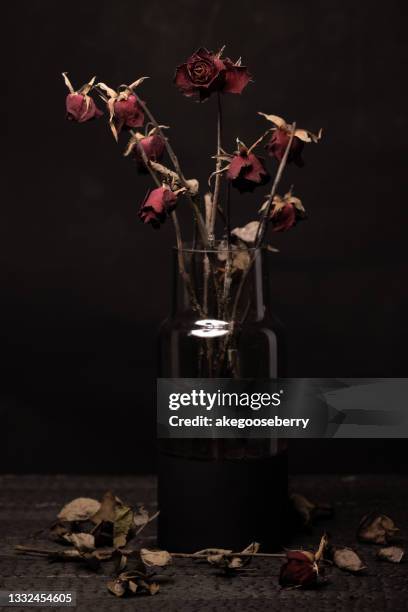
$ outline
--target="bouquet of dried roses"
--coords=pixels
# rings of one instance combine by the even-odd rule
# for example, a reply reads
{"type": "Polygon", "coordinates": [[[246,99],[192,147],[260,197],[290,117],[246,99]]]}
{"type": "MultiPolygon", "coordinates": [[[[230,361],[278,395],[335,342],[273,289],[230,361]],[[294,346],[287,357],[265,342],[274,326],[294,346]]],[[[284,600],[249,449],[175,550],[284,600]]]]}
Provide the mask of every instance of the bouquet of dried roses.
{"type": "Polygon", "coordinates": [[[138,214],[141,221],[157,229],[170,218],[174,228],[177,246],[178,269],[188,297],[190,310],[203,323],[193,336],[207,338],[223,337],[219,347],[204,348],[208,375],[225,374],[225,361],[234,346],[234,333],[246,318],[251,307],[251,292],[244,289],[261,248],[265,246],[268,229],[277,232],[286,231],[295,226],[306,214],[301,200],[293,194],[292,187],[282,197],[277,191],[286,163],[303,166],[302,153],[305,143],[317,143],[322,136],[300,128],[275,114],[259,113],[268,123],[267,129],[249,147],[237,137],[234,151],[227,152],[223,140],[222,102],[224,94],[241,94],[252,80],[249,70],[239,60],[235,62],[223,55],[224,47],[215,54],[201,47],[184,63],[177,67],[174,82],[182,94],[202,102],[215,97],[217,109],[217,146],[213,157],[215,165],[203,195],[198,180],[186,178],[167,132],[168,127],[156,120],[147,104],[137,93],[146,76],[115,89],[94,78],[76,90],[64,72],[63,76],[69,91],[66,100],[67,119],[81,123],[103,116],[92,95],[96,94],[105,104],[110,129],[117,142],[124,133],[129,137],[123,155],[134,157],[139,173],[150,174],[153,184],[140,206],[138,214]],[[278,166],[268,194],[261,201],[256,216],[244,226],[231,229],[231,192],[246,193],[267,185],[271,180],[271,175],[258,151],[261,145],[278,166]],[[191,207],[194,225],[194,241],[187,247],[177,215],[177,208],[186,204],[191,207]],[[197,252],[204,253],[197,266],[202,271],[198,274],[193,255],[197,252]],[[220,325],[214,327],[213,322],[226,323],[228,334],[220,325]],[[226,183],[225,197],[221,198],[221,184],[226,183]],[[170,163],[163,161],[166,154],[170,163]]]}

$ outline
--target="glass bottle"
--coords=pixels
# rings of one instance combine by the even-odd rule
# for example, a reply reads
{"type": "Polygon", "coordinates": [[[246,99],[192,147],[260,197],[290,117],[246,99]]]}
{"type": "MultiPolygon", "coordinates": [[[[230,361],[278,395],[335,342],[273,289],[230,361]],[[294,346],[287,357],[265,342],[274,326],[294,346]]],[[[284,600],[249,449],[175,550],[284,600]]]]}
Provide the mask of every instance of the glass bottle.
{"type": "MultiPolygon", "coordinates": [[[[251,249],[227,246],[221,243],[212,250],[174,249],[172,312],[162,325],[159,336],[159,378],[250,378],[271,379],[284,376],[284,346],[281,327],[270,311],[268,275],[269,253],[262,249],[251,249]]],[[[160,513],[158,521],[158,543],[161,548],[174,552],[192,552],[209,547],[216,547],[241,550],[254,541],[260,542],[264,551],[278,549],[285,540],[287,507],[287,462],[286,441],[281,439],[168,439],[159,441],[158,474],[158,498],[160,513]]]]}

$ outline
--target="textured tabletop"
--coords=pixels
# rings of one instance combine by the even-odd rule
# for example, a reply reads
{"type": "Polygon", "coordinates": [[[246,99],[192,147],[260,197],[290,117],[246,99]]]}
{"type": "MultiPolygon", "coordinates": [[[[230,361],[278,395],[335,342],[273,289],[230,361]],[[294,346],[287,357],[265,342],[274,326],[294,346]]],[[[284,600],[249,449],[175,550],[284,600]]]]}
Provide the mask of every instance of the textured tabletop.
{"type": "MultiPolygon", "coordinates": [[[[408,476],[381,476],[360,475],[352,476],[305,476],[291,478],[291,489],[317,501],[334,503],[335,517],[316,525],[310,533],[297,536],[293,546],[314,548],[323,530],[327,529],[339,545],[352,546],[361,556],[368,568],[362,573],[355,576],[331,567],[326,572],[327,584],[315,590],[280,590],[277,577],[281,561],[277,559],[253,559],[248,571],[233,577],[225,577],[215,568],[203,563],[177,559],[161,573],[159,593],[153,597],[139,597],[128,599],[117,599],[107,591],[106,585],[112,566],[108,561],[97,574],[75,563],[58,563],[16,555],[13,549],[16,544],[49,546],[47,542],[39,539],[37,532],[51,523],[62,506],[75,497],[82,496],[99,498],[109,488],[129,504],[144,503],[151,511],[156,507],[156,484],[153,476],[24,476],[2,475],[0,479],[0,589],[77,590],[77,612],[126,610],[180,612],[186,611],[287,610],[326,610],[332,612],[338,610],[383,610],[408,611],[408,562],[394,564],[378,561],[375,557],[378,546],[356,544],[355,533],[359,519],[367,511],[378,510],[392,517],[406,538],[408,529],[408,476]]],[[[143,544],[154,546],[155,528],[152,523],[144,532],[143,544]]]]}

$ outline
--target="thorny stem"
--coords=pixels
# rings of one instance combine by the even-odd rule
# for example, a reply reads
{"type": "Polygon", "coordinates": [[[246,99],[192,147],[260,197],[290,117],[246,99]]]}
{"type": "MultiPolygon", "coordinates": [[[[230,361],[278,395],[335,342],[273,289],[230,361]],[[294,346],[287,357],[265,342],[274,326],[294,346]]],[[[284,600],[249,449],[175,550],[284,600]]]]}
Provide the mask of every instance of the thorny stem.
{"type": "Polygon", "coordinates": [[[208,237],[210,244],[214,242],[214,232],[216,213],[218,207],[218,203],[221,181],[221,175],[220,171],[222,166],[222,161],[220,157],[222,150],[222,113],[221,96],[219,92],[217,94],[217,155],[215,171],[215,182],[212,207],[209,225],[209,235],[208,237]]]}
{"type": "Polygon", "coordinates": [[[296,127],[296,123],[294,122],[291,127],[290,137],[283,157],[278,168],[267,202],[267,205],[264,211],[263,217],[258,229],[255,241],[255,247],[259,248],[263,240],[270,215],[271,209],[273,204],[273,200],[286,165],[289,153],[295,133],[296,127]]]}
{"type": "MultiPolygon", "coordinates": [[[[234,557],[243,558],[247,557],[270,558],[286,558],[286,553],[236,553],[233,552],[229,553],[223,553],[224,558],[236,558],[234,557]]],[[[202,554],[198,553],[170,553],[171,556],[175,558],[205,559],[210,555],[207,553],[202,554]]]]}
{"type": "Polygon", "coordinates": [[[150,121],[162,138],[164,142],[166,150],[181,181],[186,190],[187,197],[193,209],[202,241],[205,246],[208,244],[207,235],[203,219],[196,202],[194,200],[189,190],[190,188],[184,176],[178,159],[167,137],[146,104],[140,98],[136,93],[135,90],[132,90],[141,108],[148,117],[150,121]]]}
{"type": "Polygon", "coordinates": [[[292,125],[291,134],[283,157],[279,165],[270,193],[268,197],[267,206],[259,226],[255,241],[255,245],[252,257],[247,267],[243,273],[241,279],[240,284],[237,290],[231,316],[232,321],[235,321],[239,300],[250,270],[252,268],[257,252],[261,245],[265,234],[266,228],[274,198],[285,168],[296,128],[296,124],[295,121],[292,125]]]}

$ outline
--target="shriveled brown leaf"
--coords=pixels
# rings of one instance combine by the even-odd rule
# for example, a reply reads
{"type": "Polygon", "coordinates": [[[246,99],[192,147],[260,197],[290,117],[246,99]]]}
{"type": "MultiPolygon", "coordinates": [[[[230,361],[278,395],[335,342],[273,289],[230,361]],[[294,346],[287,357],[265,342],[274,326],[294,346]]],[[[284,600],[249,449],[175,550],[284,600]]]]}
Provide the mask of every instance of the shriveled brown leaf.
{"type": "Polygon", "coordinates": [[[377,552],[377,557],[382,560],[384,560],[393,563],[400,563],[404,557],[405,551],[401,547],[395,546],[388,547],[382,548],[377,552]]]}
{"type": "Polygon", "coordinates": [[[88,520],[100,510],[101,505],[99,501],[91,498],[80,497],[73,500],[64,506],[57,516],[60,521],[66,521],[70,522],[75,521],[84,521],[88,520]]]}
{"type": "Polygon", "coordinates": [[[238,227],[232,230],[230,234],[237,236],[241,240],[246,243],[252,243],[255,241],[259,227],[259,221],[252,221],[242,227],[238,227]]]}
{"type": "Polygon", "coordinates": [[[76,548],[81,551],[93,551],[95,548],[95,539],[93,535],[88,533],[70,533],[63,536],[66,541],[71,544],[76,548]]]}
{"type": "Polygon", "coordinates": [[[144,564],[148,567],[156,566],[163,567],[171,563],[172,559],[171,555],[167,551],[161,550],[153,550],[142,548],[140,551],[141,558],[144,564]]]}
{"type": "Polygon", "coordinates": [[[311,501],[303,495],[297,493],[293,493],[289,496],[294,509],[301,521],[302,525],[306,527],[312,524],[316,520],[322,518],[330,518],[333,514],[333,508],[331,504],[326,503],[317,504],[311,501]]]}
{"type": "Polygon", "coordinates": [[[263,113],[264,112],[258,112],[258,114],[262,116],[266,119],[271,122],[279,128],[283,129],[288,127],[286,122],[283,118],[276,115],[263,113]]]}
{"type": "Polygon", "coordinates": [[[372,512],[367,514],[361,519],[359,527],[358,526],[357,536],[359,540],[366,542],[378,544],[386,544],[393,539],[399,530],[395,525],[393,520],[389,517],[385,515],[372,512]]]}
{"type": "Polygon", "coordinates": [[[107,491],[103,496],[99,509],[90,517],[92,521],[96,524],[98,524],[103,521],[107,521],[114,522],[115,518],[115,511],[117,500],[115,496],[111,491],[107,491]]]}
{"type": "Polygon", "coordinates": [[[357,553],[349,548],[345,547],[335,549],[333,556],[333,562],[339,569],[355,573],[359,572],[366,568],[357,553]]]}
{"type": "Polygon", "coordinates": [[[159,585],[151,580],[150,576],[137,572],[122,572],[116,579],[108,581],[107,586],[108,590],[117,597],[122,597],[126,595],[133,595],[146,594],[155,595],[159,590],[159,585]]]}
{"type": "Polygon", "coordinates": [[[149,512],[148,512],[143,504],[139,504],[136,508],[136,509],[134,513],[134,523],[135,527],[140,527],[143,525],[147,524],[149,521],[149,512]]]}
{"type": "Polygon", "coordinates": [[[117,505],[115,512],[114,528],[113,535],[113,542],[114,546],[118,548],[125,546],[128,540],[129,533],[134,525],[134,518],[133,511],[130,507],[126,506],[122,506],[117,505]]]}

